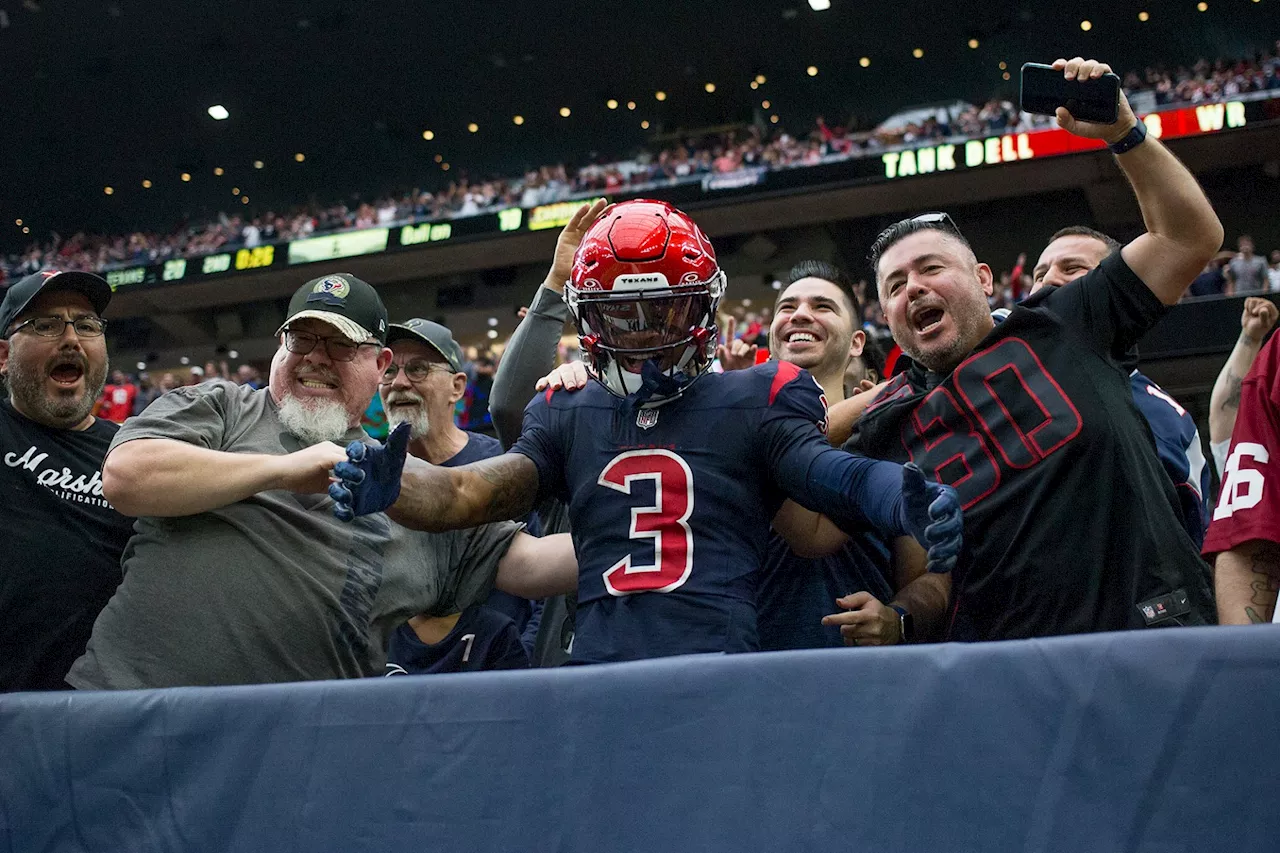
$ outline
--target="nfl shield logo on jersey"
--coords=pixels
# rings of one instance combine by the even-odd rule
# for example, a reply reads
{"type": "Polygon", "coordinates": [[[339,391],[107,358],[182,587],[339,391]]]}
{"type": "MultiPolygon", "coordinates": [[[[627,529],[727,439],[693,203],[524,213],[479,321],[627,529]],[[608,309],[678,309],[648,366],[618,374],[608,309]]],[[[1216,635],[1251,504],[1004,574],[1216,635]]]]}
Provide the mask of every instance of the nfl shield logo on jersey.
{"type": "Polygon", "coordinates": [[[659,411],[655,408],[641,409],[637,415],[636,423],[639,428],[646,430],[656,425],[658,421],[659,411]]]}

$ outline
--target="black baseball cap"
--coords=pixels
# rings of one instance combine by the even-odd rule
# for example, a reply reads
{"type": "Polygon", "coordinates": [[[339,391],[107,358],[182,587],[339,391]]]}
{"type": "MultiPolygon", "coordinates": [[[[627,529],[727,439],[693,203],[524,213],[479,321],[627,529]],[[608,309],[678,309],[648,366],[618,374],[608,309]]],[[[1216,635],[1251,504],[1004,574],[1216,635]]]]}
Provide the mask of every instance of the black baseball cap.
{"type": "Polygon", "coordinates": [[[429,320],[414,318],[400,324],[392,324],[389,328],[386,342],[388,346],[399,340],[419,340],[429,345],[441,354],[450,367],[455,373],[463,371],[464,359],[461,347],[452,336],[451,331],[443,325],[429,320]]]}
{"type": "Polygon", "coordinates": [[[286,320],[277,331],[277,336],[295,319],[312,318],[328,323],[354,343],[362,343],[374,338],[385,345],[388,327],[387,312],[382,300],[372,286],[349,273],[332,273],[309,281],[296,291],[289,304],[286,320]]]}
{"type": "Polygon", "coordinates": [[[9,326],[27,307],[36,297],[43,293],[70,290],[83,294],[100,316],[110,302],[112,291],[107,282],[99,276],[88,272],[47,270],[25,277],[8,288],[0,305],[0,334],[7,332],[9,326]]]}

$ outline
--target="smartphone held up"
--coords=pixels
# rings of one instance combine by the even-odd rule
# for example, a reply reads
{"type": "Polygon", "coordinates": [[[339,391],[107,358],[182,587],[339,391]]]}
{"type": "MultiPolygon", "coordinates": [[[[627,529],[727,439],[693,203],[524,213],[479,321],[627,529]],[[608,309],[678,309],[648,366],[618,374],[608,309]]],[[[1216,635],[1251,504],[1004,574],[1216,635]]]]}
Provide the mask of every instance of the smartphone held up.
{"type": "Polygon", "coordinates": [[[1022,110],[1032,114],[1054,115],[1058,107],[1064,107],[1079,121],[1111,125],[1117,121],[1120,89],[1120,79],[1115,73],[1107,73],[1096,79],[1066,79],[1062,70],[1044,64],[1027,63],[1022,66],[1020,101],[1022,110]]]}

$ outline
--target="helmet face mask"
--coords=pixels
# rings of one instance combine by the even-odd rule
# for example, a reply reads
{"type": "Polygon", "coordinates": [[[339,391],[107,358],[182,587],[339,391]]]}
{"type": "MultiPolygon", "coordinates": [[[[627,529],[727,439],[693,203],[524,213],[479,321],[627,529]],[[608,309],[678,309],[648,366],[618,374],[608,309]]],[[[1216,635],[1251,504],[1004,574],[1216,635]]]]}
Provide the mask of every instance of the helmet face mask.
{"type": "Polygon", "coordinates": [[[578,249],[565,297],[576,324],[581,347],[599,381],[613,394],[624,397],[641,390],[645,365],[649,362],[663,375],[675,381],[676,392],[647,398],[656,402],[679,394],[709,367],[717,343],[716,312],[725,287],[725,276],[718,266],[710,242],[692,220],[666,203],[638,200],[612,206],[591,226],[578,249]]]}

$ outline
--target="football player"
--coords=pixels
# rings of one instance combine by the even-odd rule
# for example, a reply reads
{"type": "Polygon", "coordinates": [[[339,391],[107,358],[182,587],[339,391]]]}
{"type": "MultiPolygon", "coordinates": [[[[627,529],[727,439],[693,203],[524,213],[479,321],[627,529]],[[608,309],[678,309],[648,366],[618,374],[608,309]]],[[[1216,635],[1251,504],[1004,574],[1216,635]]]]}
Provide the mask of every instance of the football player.
{"type": "MultiPolygon", "coordinates": [[[[966,639],[1002,639],[1214,621],[1206,567],[1180,525],[1177,496],[1152,451],[1149,432],[1132,403],[1128,378],[1116,360],[1167,312],[1222,242],[1222,225],[1190,172],[1139,123],[1121,92],[1117,122],[1107,125],[1079,122],[1060,107],[1058,124],[1075,135],[1107,142],[1134,189],[1148,230],[1068,286],[1044,289],[1014,308],[1006,320],[995,325],[988,302],[994,278],[947,215],[936,212],[901,221],[883,232],[872,246],[872,266],[893,337],[915,365],[890,382],[859,421],[850,447],[878,458],[913,460],[931,477],[955,486],[965,507],[968,549],[953,578],[951,637],[966,639]]],[[[1097,79],[1111,70],[1105,64],[1078,58],[1054,63],[1067,79],[1097,79]]]]}
{"type": "Polygon", "coordinates": [[[693,221],[666,203],[637,200],[614,205],[591,225],[576,253],[566,297],[596,381],[575,394],[547,392],[529,403],[520,440],[504,457],[445,471],[411,459],[403,469],[403,436],[393,434],[386,447],[366,454],[353,446],[332,490],[340,516],[386,510],[396,522],[418,529],[443,531],[525,514],[540,496],[557,496],[567,502],[580,568],[574,660],[585,662],[617,661],[686,653],[751,651],[758,648],[755,603],[756,574],[764,558],[770,523],[786,496],[851,528],[871,527],[886,538],[911,534],[926,548],[933,571],[948,571],[960,551],[962,521],[952,489],[926,481],[914,467],[878,462],[832,448],[821,434],[826,414],[822,390],[809,374],[792,364],[775,362],[728,374],[707,373],[717,343],[716,310],[726,283],[710,242],[693,221]]]}

